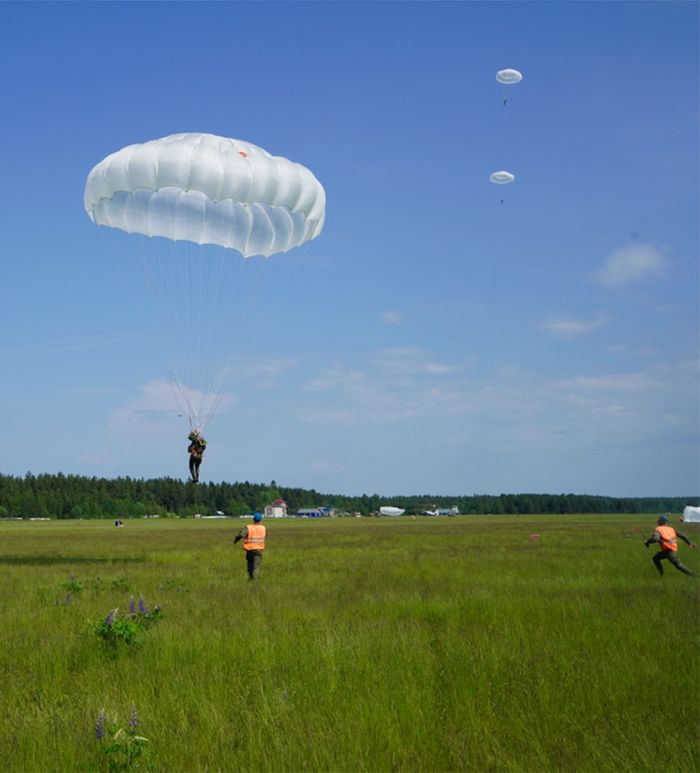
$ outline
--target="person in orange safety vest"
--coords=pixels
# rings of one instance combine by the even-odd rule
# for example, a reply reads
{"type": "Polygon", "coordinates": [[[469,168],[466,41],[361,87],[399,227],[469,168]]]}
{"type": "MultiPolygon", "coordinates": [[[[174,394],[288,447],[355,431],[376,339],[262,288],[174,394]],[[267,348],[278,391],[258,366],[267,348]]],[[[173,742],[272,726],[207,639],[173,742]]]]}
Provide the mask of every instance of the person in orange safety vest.
{"type": "Polygon", "coordinates": [[[234,544],[243,539],[243,547],[246,557],[248,576],[250,582],[258,577],[260,564],[262,560],[263,551],[265,547],[266,527],[261,523],[263,516],[257,511],[253,517],[253,523],[245,527],[238,533],[234,539],[234,544]]]}
{"type": "Polygon", "coordinates": [[[645,542],[646,547],[653,543],[659,543],[660,549],[653,557],[654,563],[660,575],[665,574],[661,563],[664,559],[668,560],[676,569],[688,575],[694,574],[691,570],[679,561],[676,554],[678,550],[677,538],[681,538],[684,541],[692,548],[696,547],[694,543],[683,533],[675,530],[674,528],[668,525],[669,519],[669,515],[661,515],[658,519],[656,528],[654,532],[645,542]]]}

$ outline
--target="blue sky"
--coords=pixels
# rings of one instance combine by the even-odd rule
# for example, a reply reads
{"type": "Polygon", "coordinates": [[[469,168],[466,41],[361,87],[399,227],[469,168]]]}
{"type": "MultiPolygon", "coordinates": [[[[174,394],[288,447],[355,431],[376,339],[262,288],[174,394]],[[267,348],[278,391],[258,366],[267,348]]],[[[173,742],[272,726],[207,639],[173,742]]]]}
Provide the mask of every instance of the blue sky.
{"type": "Polygon", "coordinates": [[[309,166],[327,190],[327,221],[321,237],[299,249],[258,295],[255,307],[231,334],[233,363],[220,413],[211,421],[202,479],[270,482],[345,494],[569,492],[622,496],[697,495],[700,490],[698,343],[699,129],[698,4],[677,2],[184,3],[0,3],[3,180],[0,190],[0,357],[0,404],[6,437],[0,471],[142,477],[186,475],[186,424],[174,409],[168,382],[172,336],[137,267],[151,248],[90,222],[81,204],[84,181],[93,164],[126,145],[184,131],[201,131],[243,139],[309,166]],[[524,72],[506,107],[494,72],[507,66],[524,72]],[[487,177],[498,168],[516,173],[515,184],[496,188],[487,177]]]}

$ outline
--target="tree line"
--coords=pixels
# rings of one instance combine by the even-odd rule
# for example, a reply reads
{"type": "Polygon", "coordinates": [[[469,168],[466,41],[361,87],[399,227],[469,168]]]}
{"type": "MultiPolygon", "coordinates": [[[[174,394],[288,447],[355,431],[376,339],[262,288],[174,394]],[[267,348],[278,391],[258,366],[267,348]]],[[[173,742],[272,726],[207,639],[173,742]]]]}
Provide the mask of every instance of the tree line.
{"type": "Polygon", "coordinates": [[[27,473],[24,477],[0,475],[0,518],[22,517],[44,517],[62,519],[134,518],[148,515],[173,516],[211,515],[219,511],[229,515],[240,515],[262,510],[279,497],[287,502],[290,515],[301,509],[329,505],[339,512],[367,515],[378,511],[381,506],[388,505],[404,508],[409,515],[435,509],[457,507],[462,514],[495,514],[522,515],[531,514],[680,512],[687,504],[698,506],[698,497],[658,497],[624,498],[580,494],[515,494],[456,496],[417,495],[385,497],[377,494],[352,496],[319,493],[315,490],[280,486],[274,481],[268,484],[247,482],[194,484],[173,478],[139,479],[124,477],[110,479],[72,475],[27,473]]]}

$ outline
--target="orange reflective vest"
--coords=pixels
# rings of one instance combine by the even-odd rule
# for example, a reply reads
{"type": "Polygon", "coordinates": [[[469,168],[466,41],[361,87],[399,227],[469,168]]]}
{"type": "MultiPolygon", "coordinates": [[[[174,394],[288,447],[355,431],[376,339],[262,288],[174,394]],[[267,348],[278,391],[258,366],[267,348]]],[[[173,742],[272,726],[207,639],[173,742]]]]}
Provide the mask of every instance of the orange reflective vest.
{"type": "Polygon", "coordinates": [[[678,551],[676,530],[669,526],[664,526],[658,525],[655,530],[661,537],[661,550],[678,551]]]}
{"type": "Polygon", "coordinates": [[[252,524],[247,526],[247,533],[243,543],[243,549],[247,551],[250,550],[264,550],[265,546],[266,527],[260,524],[252,524]]]}

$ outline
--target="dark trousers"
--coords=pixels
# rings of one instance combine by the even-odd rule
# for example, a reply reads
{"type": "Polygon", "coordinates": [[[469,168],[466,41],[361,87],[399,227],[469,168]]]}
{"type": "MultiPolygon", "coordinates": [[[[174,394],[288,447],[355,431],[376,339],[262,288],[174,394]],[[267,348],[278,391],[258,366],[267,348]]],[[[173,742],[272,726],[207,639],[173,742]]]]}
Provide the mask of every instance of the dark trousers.
{"type": "Polygon", "coordinates": [[[254,580],[258,577],[259,569],[262,559],[262,551],[256,550],[246,550],[246,556],[247,568],[249,580],[254,580]]]}
{"type": "Polygon", "coordinates": [[[687,567],[679,561],[676,555],[676,551],[664,550],[656,553],[653,557],[654,563],[660,575],[664,575],[664,570],[661,563],[663,560],[667,560],[678,570],[688,575],[693,575],[693,572],[687,567]]]}
{"type": "Polygon", "coordinates": [[[194,455],[190,455],[189,466],[191,477],[193,482],[198,482],[199,472],[199,467],[201,463],[201,458],[194,455]]]}

